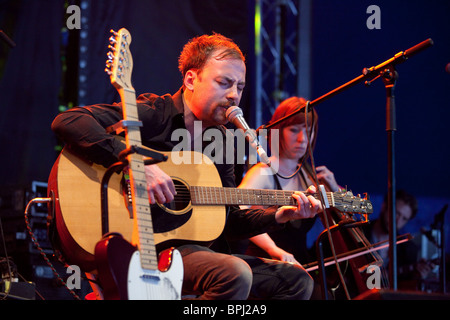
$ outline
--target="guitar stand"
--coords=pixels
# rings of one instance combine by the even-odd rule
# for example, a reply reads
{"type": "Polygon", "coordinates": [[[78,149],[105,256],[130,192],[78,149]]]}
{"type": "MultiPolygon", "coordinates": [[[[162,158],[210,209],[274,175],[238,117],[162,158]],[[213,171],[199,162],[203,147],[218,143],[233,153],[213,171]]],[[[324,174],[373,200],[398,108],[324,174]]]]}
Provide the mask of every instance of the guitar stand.
{"type": "Polygon", "coordinates": [[[101,213],[102,235],[108,234],[109,230],[109,224],[108,201],[108,187],[110,178],[113,174],[121,171],[129,164],[127,159],[128,155],[136,153],[150,158],[144,160],[144,164],[147,165],[156,164],[165,161],[169,158],[164,154],[159,152],[152,149],[141,146],[132,146],[124,150],[120,152],[119,157],[119,161],[111,165],[106,171],[102,178],[101,185],[101,213]]]}

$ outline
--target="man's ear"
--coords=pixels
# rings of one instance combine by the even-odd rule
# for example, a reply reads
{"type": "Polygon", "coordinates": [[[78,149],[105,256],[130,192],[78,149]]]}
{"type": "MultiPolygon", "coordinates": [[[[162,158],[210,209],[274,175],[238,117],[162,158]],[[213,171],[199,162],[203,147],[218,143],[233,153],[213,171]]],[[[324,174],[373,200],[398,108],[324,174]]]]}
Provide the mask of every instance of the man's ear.
{"type": "Polygon", "coordinates": [[[192,91],[193,90],[194,82],[197,77],[197,73],[193,70],[188,70],[185,75],[184,80],[184,84],[185,88],[192,91]]]}

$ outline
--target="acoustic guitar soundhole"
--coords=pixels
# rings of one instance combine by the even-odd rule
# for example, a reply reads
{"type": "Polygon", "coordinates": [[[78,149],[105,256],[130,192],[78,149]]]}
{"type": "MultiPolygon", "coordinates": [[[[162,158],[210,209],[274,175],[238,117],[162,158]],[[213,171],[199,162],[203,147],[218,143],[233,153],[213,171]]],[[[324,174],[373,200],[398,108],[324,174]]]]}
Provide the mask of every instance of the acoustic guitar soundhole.
{"type": "Polygon", "coordinates": [[[183,214],[190,208],[191,204],[190,192],[188,186],[182,180],[176,179],[172,179],[176,190],[176,194],[173,201],[169,203],[163,204],[159,206],[163,206],[168,213],[178,215],[183,214]]]}
{"type": "Polygon", "coordinates": [[[177,193],[171,203],[151,205],[151,209],[154,231],[156,233],[168,232],[178,228],[187,222],[191,218],[192,212],[192,208],[190,196],[190,191],[188,185],[180,179],[173,178],[174,185],[177,193]]]}
{"type": "MultiPolygon", "coordinates": [[[[178,228],[187,222],[190,218],[192,214],[192,208],[189,187],[182,179],[172,178],[177,192],[173,201],[165,204],[156,204],[150,205],[154,232],[157,233],[169,232],[178,228]]],[[[126,205],[130,214],[130,218],[132,218],[131,195],[130,185],[123,179],[122,186],[126,205]]]]}

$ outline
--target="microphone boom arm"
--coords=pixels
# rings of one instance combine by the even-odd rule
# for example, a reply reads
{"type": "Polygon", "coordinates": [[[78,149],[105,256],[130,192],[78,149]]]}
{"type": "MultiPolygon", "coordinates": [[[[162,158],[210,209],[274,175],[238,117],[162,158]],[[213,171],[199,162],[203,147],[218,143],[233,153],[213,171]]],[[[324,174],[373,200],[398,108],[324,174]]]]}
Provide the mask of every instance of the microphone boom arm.
{"type": "MultiPolygon", "coordinates": [[[[324,101],[348,89],[365,80],[372,80],[380,75],[386,67],[403,63],[409,58],[433,45],[433,40],[430,38],[404,51],[398,53],[393,57],[377,65],[370,68],[364,68],[362,75],[359,76],[310,102],[309,106],[312,108],[324,101]]],[[[269,129],[288,119],[297,114],[305,109],[304,105],[297,110],[274,122],[260,126],[256,131],[258,133],[262,129],[269,129]]]]}

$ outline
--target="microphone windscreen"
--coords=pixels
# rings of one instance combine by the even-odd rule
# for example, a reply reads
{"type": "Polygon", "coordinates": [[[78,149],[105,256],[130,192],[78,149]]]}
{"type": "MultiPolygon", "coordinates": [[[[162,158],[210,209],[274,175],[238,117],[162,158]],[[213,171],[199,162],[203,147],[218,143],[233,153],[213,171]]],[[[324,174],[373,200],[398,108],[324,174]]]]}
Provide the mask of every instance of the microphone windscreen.
{"type": "Polygon", "coordinates": [[[230,106],[226,111],[226,117],[228,120],[228,121],[233,123],[234,119],[238,116],[243,116],[243,114],[242,109],[236,106],[230,106]]]}

